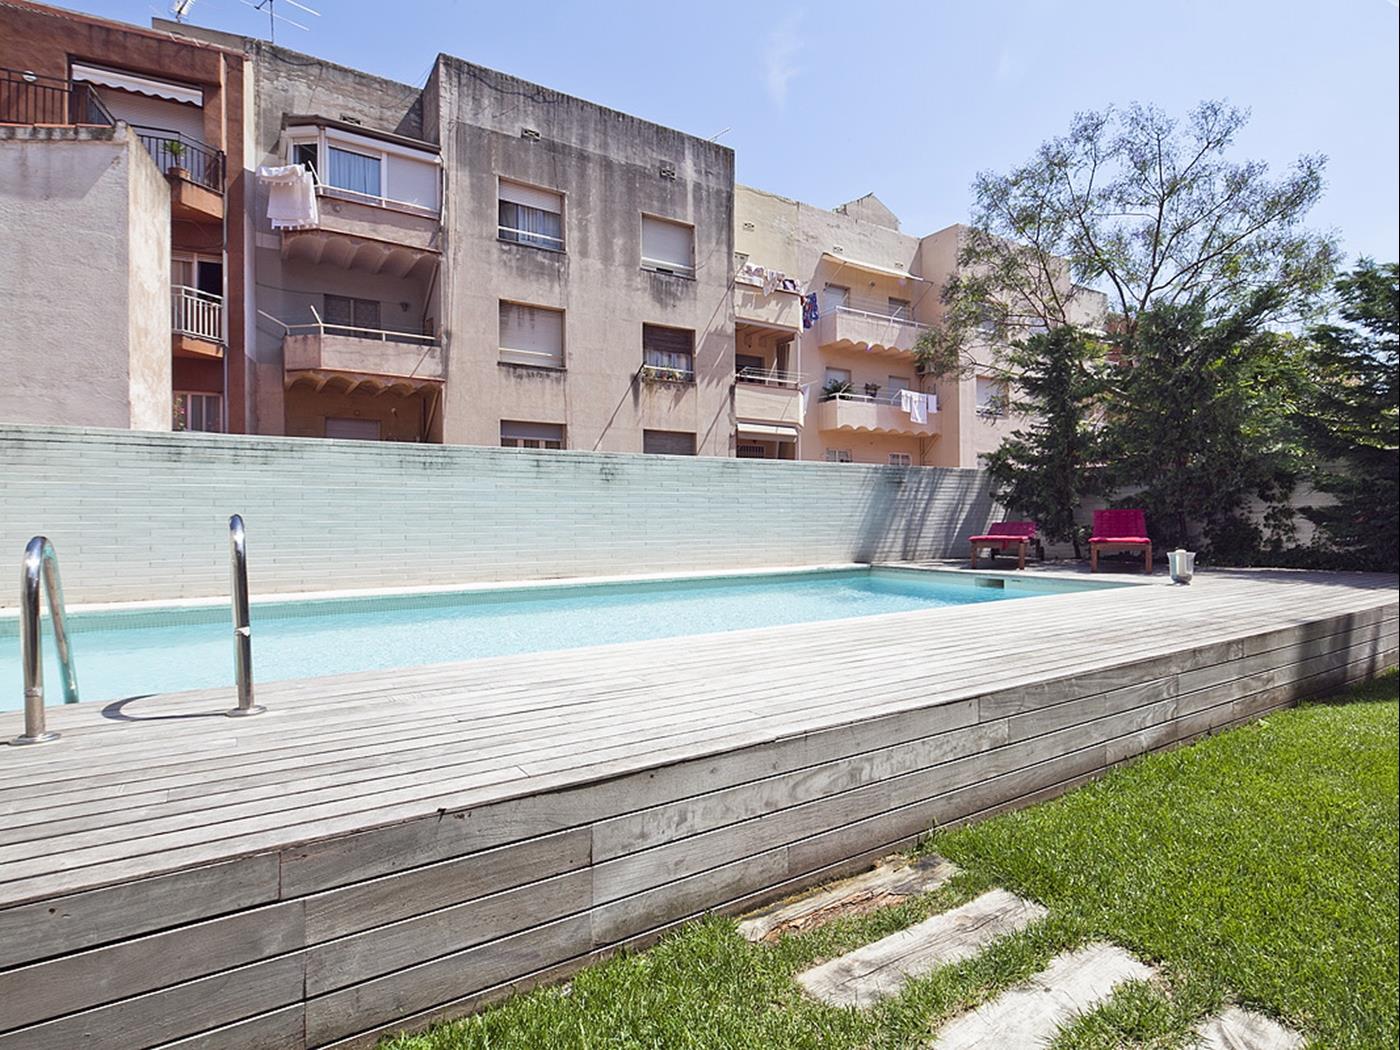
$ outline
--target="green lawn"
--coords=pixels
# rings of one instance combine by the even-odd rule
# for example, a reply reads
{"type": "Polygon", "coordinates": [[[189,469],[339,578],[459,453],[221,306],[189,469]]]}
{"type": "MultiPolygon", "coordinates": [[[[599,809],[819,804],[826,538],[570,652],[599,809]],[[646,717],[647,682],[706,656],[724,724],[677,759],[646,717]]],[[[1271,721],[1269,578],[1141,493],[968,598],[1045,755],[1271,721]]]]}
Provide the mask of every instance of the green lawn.
{"type": "Polygon", "coordinates": [[[735,935],[732,919],[714,918],[695,923],[647,952],[620,957],[585,970],[566,987],[539,989],[466,1020],[386,1044],[396,1050],[479,1048],[848,1048],[918,1046],[947,1017],[1040,969],[1055,953],[1091,938],[1108,938],[1160,967],[1163,983],[1126,986],[1110,1003],[1063,1033],[1054,1050],[1125,1046],[1182,1047],[1193,1024],[1228,1000],[1255,1007],[1305,1031],[1314,1047],[1394,1048],[1400,1036],[1397,1002],[1398,757],[1397,678],[1393,675],[1347,694],[1347,703],[1306,706],[1176,751],[1149,757],[1055,801],[958,831],[936,834],[925,847],[956,860],[966,872],[932,895],[768,946],[752,946],[735,935]],[[795,972],[970,898],[998,884],[1046,904],[1050,918],[963,965],[938,971],[872,1011],[841,1010],[806,1001],[790,979],[795,972]]]}

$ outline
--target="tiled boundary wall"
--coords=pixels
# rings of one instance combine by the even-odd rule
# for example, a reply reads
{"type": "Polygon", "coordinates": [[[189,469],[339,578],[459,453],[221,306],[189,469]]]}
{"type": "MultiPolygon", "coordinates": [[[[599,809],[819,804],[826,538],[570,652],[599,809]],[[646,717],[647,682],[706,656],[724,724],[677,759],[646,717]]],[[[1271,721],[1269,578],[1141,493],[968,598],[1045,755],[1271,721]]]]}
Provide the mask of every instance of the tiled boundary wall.
{"type": "MultiPolygon", "coordinates": [[[[227,518],[239,512],[247,523],[251,590],[255,593],[442,584],[492,580],[830,563],[962,555],[965,537],[984,527],[993,511],[983,474],[967,470],[416,445],[0,425],[0,558],[18,562],[27,539],[42,532],[55,543],[69,603],[210,596],[228,594],[227,518]]],[[[14,606],[18,595],[0,587],[0,606],[14,606]]]]}

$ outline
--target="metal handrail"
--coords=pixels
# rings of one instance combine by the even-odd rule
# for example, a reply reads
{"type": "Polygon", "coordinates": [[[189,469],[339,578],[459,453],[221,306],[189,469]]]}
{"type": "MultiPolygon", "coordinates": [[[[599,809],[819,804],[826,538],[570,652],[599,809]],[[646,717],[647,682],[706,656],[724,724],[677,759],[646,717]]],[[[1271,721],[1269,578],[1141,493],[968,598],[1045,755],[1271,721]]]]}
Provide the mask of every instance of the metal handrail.
{"type": "Polygon", "coordinates": [[[63,592],[56,554],[50,541],[45,536],[36,536],[27,544],[22,562],[20,612],[21,659],[24,687],[24,733],[10,741],[15,745],[41,744],[58,740],[61,734],[46,730],[43,684],[42,627],[40,616],[41,582],[46,593],[63,677],[64,703],[75,703],[79,701],[78,683],[65,623],[63,592]]]}
{"type": "Polygon", "coordinates": [[[218,343],[223,343],[223,296],[182,285],[172,285],[172,330],[177,333],[190,335],[218,343]]]}
{"type": "Polygon", "coordinates": [[[262,713],[266,709],[255,703],[252,676],[252,649],[246,559],[246,539],[243,519],[236,513],[229,520],[230,567],[234,645],[234,663],[239,707],[227,712],[230,717],[245,717],[262,713]]]}
{"type": "Polygon", "coordinates": [[[802,374],[782,371],[746,367],[737,371],[734,377],[736,381],[740,382],[787,388],[797,388],[806,380],[802,374]]]}
{"type": "Polygon", "coordinates": [[[115,126],[115,120],[102,102],[92,85],[38,74],[31,70],[18,70],[0,67],[0,123],[43,126],[115,126]]]}
{"type": "Polygon", "coordinates": [[[190,180],[211,190],[222,193],[225,187],[225,155],[222,151],[173,129],[136,125],[131,126],[163,174],[169,174],[172,170],[181,169],[187,172],[190,180]]]}

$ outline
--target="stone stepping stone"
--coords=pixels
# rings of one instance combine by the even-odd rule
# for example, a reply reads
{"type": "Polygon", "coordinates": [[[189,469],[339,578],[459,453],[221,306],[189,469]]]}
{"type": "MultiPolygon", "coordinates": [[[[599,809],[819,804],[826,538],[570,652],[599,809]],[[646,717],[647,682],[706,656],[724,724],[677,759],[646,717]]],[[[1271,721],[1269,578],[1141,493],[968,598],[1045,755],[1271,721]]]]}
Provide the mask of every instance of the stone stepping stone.
{"type": "Polygon", "coordinates": [[[1301,1035],[1265,1016],[1236,1006],[1227,1008],[1205,1024],[1190,1050],[1301,1050],[1306,1040],[1301,1035]]]}
{"type": "Polygon", "coordinates": [[[833,884],[818,892],[771,906],[753,913],[738,924],[739,935],[752,942],[774,942],[785,935],[802,933],[840,917],[863,914],[933,890],[945,884],[961,871],[957,865],[941,857],[927,856],[911,862],[904,858],[886,860],[871,870],[833,884]]]}
{"type": "Polygon", "coordinates": [[[1105,1002],[1121,982],[1150,979],[1154,971],[1118,946],[1096,942],[1078,950],[1055,957],[1043,971],[1022,984],[1009,989],[982,1006],[947,1023],[931,1046],[931,1050],[1000,1050],[1049,1046],[1065,1023],[1105,1002]]]}
{"type": "Polygon", "coordinates": [[[1047,911],[1039,904],[1020,898],[1004,889],[994,889],[969,902],[798,974],[796,979],[808,994],[832,1005],[864,1007],[899,992],[910,980],[945,965],[961,962],[979,953],[989,943],[1019,930],[1044,917],[1047,911]]]}

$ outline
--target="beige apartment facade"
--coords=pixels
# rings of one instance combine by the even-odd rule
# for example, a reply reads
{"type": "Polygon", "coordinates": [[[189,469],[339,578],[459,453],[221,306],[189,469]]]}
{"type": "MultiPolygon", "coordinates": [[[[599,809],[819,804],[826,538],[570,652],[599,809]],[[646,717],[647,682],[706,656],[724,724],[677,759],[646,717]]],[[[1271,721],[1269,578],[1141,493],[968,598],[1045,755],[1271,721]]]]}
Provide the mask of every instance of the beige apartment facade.
{"type": "MultiPolygon", "coordinates": [[[[913,237],[873,194],[829,210],[736,184],[730,148],[441,54],[421,87],[394,82],[257,40],[156,19],[159,34],[242,57],[238,166],[230,165],[225,285],[246,291],[228,304],[226,331],[241,333],[240,377],[228,385],[227,418],[254,432],[304,437],[850,462],[896,466],[974,466],[1019,423],[1005,414],[1005,380],[992,345],[973,355],[983,366],[962,379],[936,382],[920,372],[916,351],[921,336],[942,320],[941,288],[956,271],[962,226],[913,237]]],[[[202,265],[192,257],[181,280],[196,281],[202,265]]],[[[64,422],[94,423],[77,411],[64,422]]]]}
{"type": "MultiPolygon", "coordinates": [[[[943,321],[942,289],[956,272],[966,227],[957,225],[920,238],[900,231],[898,218],[872,194],[828,210],[741,185],[736,187],[736,343],[735,408],[739,455],[908,466],[975,466],[1024,421],[1007,411],[1007,376],[993,331],[973,333],[967,375],[937,381],[922,374],[916,352],[922,334],[943,321]]],[[[1101,326],[1106,302],[1098,293],[1083,291],[1075,298],[1084,324],[1101,326]]]]}

